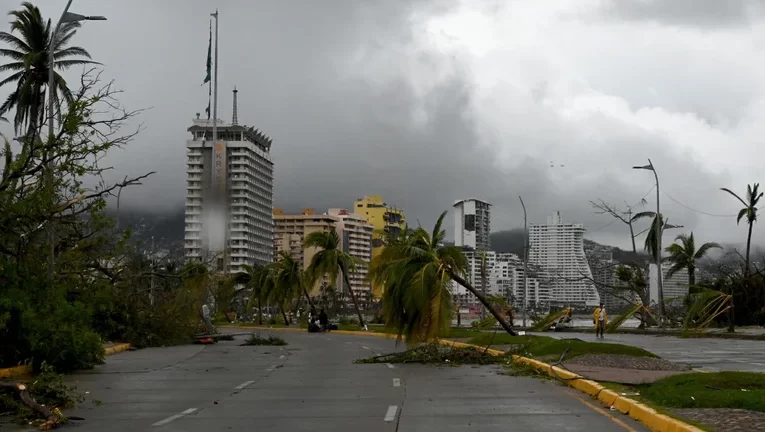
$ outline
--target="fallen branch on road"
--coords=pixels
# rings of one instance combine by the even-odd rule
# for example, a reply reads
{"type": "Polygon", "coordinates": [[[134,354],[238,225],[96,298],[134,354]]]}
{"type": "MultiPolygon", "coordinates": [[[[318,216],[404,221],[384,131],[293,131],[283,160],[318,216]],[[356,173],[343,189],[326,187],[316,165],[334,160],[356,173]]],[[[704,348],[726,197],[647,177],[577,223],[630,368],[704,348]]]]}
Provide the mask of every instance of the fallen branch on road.
{"type": "Polygon", "coordinates": [[[446,346],[436,342],[420,345],[402,352],[398,352],[380,355],[368,358],[356,360],[355,363],[363,364],[374,363],[411,363],[448,365],[477,364],[481,365],[494,364],[506,364],[512,361],[508,356],[496,356],[488,353],[485,349],[474,347],[462,347],[446,346]]]}
{"type": "Polygon", "coordinates": [[[54,429],[60,426],[62,415],[56,413],[57,409],[52,410],[38,403],[30,393],[28,388],[25,384],[19,383],[0,382],[0,391],[10,391],[16,394],[23,403],[44,418],[44,422],[40,426],[40,430],[47,430],[54,429]]]}

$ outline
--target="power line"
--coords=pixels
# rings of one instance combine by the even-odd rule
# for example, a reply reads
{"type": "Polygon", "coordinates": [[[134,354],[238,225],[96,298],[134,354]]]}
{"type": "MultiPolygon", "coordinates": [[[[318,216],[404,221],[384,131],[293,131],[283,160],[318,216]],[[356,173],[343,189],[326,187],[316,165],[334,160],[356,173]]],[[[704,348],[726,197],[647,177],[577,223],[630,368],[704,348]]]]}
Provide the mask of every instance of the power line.
{"type": "Polygon", "coordinates": [[[713,217],[724,217],[728,218],[737,216],[737,214],[714,214],[697,210],[690,207],[680,202],[664,190],[660,190],[664,194],[674,202],[679,205],[691,211],[708,216],[713,217]]]}
{"type": "Polygon", "coordinates": [[[612,221],[604,225],[597,229],[592,231],[588,231],[589,235],[590,234],[597,232],[606,228],[618,221],[618,219],[613,219],[612,221]]]}

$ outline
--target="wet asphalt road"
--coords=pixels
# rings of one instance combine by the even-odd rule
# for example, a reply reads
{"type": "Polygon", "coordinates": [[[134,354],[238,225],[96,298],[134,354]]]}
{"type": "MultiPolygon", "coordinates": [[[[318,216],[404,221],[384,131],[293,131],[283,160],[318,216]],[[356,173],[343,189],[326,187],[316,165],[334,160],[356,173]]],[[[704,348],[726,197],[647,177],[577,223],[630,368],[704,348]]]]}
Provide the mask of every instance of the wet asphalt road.
{"type": "Polygon", "coordinates": [[[606,432],[647,430],[627,417],[604,410],[590,399],[555,382],[503,375],[498,367],[440,367],[417,365],[353,364],[353,360],[396,350],[395,341],[375,337],[279,332],[290,344],[284,347],[239,347],[240,340],[205,346],[195,345],[140,350],[110,356],[105,364],[91,371],[67,377],[69,381],[88,393],[86,403],[66,413],[86,419],[66,426],[64,430],[93,431],[126,431],[189,432],[241,430],[278,431],[446,432],[451,431],[590,431],[606,432]]]}

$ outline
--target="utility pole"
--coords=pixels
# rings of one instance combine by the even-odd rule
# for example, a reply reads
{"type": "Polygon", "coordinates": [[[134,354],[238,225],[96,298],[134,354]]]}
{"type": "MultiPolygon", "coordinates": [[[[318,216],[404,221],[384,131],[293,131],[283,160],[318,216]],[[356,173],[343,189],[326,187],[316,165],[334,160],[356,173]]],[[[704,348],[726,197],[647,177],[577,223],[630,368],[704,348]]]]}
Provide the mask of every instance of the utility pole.
{"type": "MultiPolygon", "coordinates": [[[[482,293],[485,299],[486,297],[486,252],[481,250],[481,265],[480,269],[482,286],[482,293]]],[[[481,318],[483,321],[486,317],[486,309],[485,305],[482,305],[481,314],[481,318]]]]}
{"type": "Polygon", "coordinates": [[[522,306],[523,310],[522,314],[523,320],[522,324],[524,328],[527,326],[527,297],[528,293],[527,284],[527,274],[528,252],[529,247],[528,242],[527,214],[525,206],[521,196],[518,197],[520,201],[523,209],[524,215],[524,263],[523,276],[524,280],[523,285],[523,299],[522,306]]]}
{"type": "Polygon", "coordinates": [[[150,288],[150,304],[153,308],[154,304],[154,298],[155,276],[156,267],[155,258],[155,240],[153,235],[151,238],[152,245],[151,258],[151,265],[150,288]]]}

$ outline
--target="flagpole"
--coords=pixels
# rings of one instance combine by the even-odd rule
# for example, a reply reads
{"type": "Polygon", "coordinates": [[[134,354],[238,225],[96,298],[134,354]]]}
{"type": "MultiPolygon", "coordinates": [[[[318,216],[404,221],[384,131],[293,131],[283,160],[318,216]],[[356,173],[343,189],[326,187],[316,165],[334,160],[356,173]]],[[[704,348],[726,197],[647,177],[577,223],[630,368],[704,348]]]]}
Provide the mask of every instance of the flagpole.
{"type": "Polygon", "coordinates": [[[210,15],[215,18],[215,35],[214,58],[213,87],[213,109],[212,113],[213,123],[212,129],[213,139],[213,147],[217,142],[218,138],[217,131],[217,106],[218,84],[218,11],[217,8],[215,13],[210,15]]]}

